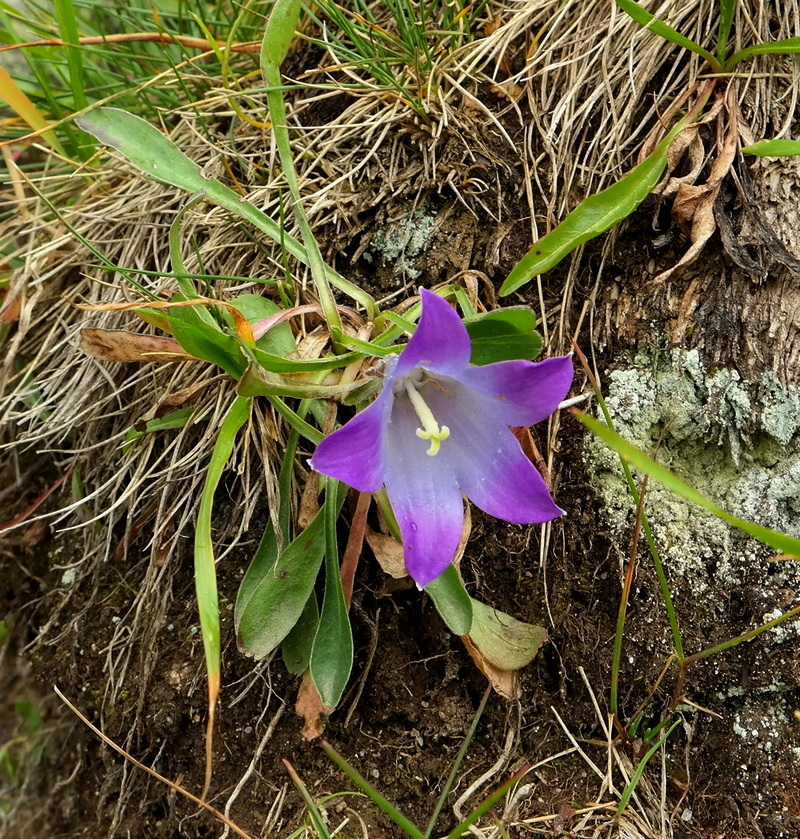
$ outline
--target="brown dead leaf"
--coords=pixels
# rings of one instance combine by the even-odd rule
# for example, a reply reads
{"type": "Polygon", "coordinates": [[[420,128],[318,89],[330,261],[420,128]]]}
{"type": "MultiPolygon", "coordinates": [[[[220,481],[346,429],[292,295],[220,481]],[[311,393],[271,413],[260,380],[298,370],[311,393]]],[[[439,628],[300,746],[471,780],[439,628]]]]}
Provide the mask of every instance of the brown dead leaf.
{"type": "Polygon", "coordinates": [[[652,282],[664,282],[693,263],[717,227],[714,215],[714,205],[723,180],[730,170],[738,149],[738,108],[735,96],[735,87],[732,81],[725,98],[725,105],[717,119],[717,150],[707,182],[703,184],[681,183],[675,196],[672,213],[676,222],[686,234],[692,244],[677,263],[654,278],[652,282]]]}
{"type": "Polygon", "coordinates": [[[310,676],[310,671],[306,670],[303,675],[295,706],[295,713],[305,721],[300,734],[309,741],[321,736],[324,730],[324,718],[331,713],[333,709],[326,707],[322,702],[310,676]]]}
{"type": "Polygon", "coordinates": [[[25,301],[25,296],[22,292],[12,293],[9,291],[4,297],[2,305],[0,308],[0,321],[5,322],[13,322],[18,320],[22,309],[22,305],[25,301]]]}
{"type": "Polygon", "coordinates": [[[478,668],[487,678],[495,691],[505,698],[511,700],[519,699],[520,693],[515,671],[504,670],[488,661],[468,635],[461,638],[469,654],[478,668]]]}
{"type": "Polygon", "coordinates": [[[195,358],[185,351],[174,338],[145,335],[124,330],[84,329],[81,332],[81,347],[87,354],[105,361],[124,362],[170,361],[179,358],[195,358]]]}
{"type": "Polygon", "coordinates": [[[518,101],[523,94],[524,90],[511,79],[510,79],[491,85],[489,89],[491,93],[499,98],[514,102],[518,101]]]}
{"type": "Polygon", "coordinates": [[[395,579],[401,579],[409,576],[404,559],[403,545],[391,536],[379,533],[367,526],[365,536],[367,542],[379,564],[384,572],[395,579]]]}

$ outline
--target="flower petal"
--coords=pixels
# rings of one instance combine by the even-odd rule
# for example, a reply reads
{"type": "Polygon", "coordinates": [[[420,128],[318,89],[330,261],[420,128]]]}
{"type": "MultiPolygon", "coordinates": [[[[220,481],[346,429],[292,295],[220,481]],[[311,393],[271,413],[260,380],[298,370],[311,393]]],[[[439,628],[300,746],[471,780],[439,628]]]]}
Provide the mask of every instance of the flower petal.
{"type": "Polygon", "coordinates": [[[383,486],[386,472],[386,456],[383,438],[392,406],[392,388],[385,388],[376,400],[367,408],[355,416],[341,428],[324,438],[320,443],[309,463],[314,470],[337,479],[362,492],[375,492],[383,486]]]}
{"type": "Polygon", "coordinates": [[[555,504],[542,477],[523,452],[518,441],[507,427],[502,403],[470,390],[459,382],[451,379],[443,379],[438,387],[431,383],[424,389],[427,402],[440,424],[449,426],[450,435],[441,445],[440,453],[431,459],[441,459],[441,468],[453,474],[460,490],[482,510],[492,516],[513,523],[541,523],[562,515],[564,511],[555,504]]]}
{"type": "Polygon", "coordinates": [[[529,426],[544,420],[554,412],[560,402],[564,400],[571,386],[574,372],[572,356],[554,357],[541,362],[514,360],[467,368],[457,378],[467,387],[488,397],[498,408],[504,424],[511,426],[529,426]]]}
{"type": "Polygon", "coordinates": [[[422,366],[447,375],[455,375],[468,366],[471,353],[471,343],[466,328],[456,312],[443,298],[425,289],[419,289],[422,302],[422,314],[416,331],[399,357],[396,372],[401,375],[416,367],[422,366]]]}
{"type": "Polygon", "coordinates": [[[460,540],[464,517],[462,496],[449,464],[437,457],[425,454],[428,444],[416,436],[418,420],[407,400],[397,398],[385,444],[392,455],[387,459],[386,489],[401,531],[404,548],[406,567],[420,589],[440,575],[454,558],[460,540]]]}

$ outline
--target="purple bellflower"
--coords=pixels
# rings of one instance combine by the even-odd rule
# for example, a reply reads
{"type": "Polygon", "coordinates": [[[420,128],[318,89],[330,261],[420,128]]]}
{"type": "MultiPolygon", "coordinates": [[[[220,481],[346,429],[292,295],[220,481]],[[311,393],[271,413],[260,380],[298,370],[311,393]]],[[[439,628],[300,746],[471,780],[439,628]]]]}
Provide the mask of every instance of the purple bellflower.
{"type": "Polygon", "coordinates": [[[383,389],[372,404],[321,442],[311,460],[312,468],[364,492],[375,492],[385,486],[401,532],[407,569],[420,589],[439,576],[454,558],[460,540],[464,518],[462,494],[489,515],[513,523],[543,523],[564,513],[554,502],[541,475],[525,455],[509,427],[534,425],[551,415],[569,391],[573,375],[571,356],[556,357],[537,363],[520,359],[479,366],[470,366],[471,344],[468,332],[454,309],[442,298],[422,288],[422,315],[417,329],[400,355],[387,359],[383,389]]]}

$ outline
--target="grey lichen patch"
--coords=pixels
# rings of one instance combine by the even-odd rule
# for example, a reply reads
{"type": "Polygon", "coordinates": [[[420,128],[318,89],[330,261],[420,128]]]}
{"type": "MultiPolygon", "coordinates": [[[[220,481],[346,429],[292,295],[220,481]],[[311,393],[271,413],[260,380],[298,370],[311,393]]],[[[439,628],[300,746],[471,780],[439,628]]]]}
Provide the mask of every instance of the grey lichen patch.
{"type": "Polygon", "coordinates": [[[434,231],[436,214],[432,208],[424,207],[406,216],[378,229],[372,239],[369,248],[363,256],[367,259],[381,259],[387,264],[392,265],[397,275],[409,280],[415,280],[421,275],[421,269],[414,263],[424,253],[434,231]]]}
{"type": "MultiPolygon", "coordinates": [[[[623,361],[624,366],[609,374],[606,400],[617,431],[731,514],[800,537],[800,390],[784,387],[768,375],[760,382],[743,381],[735,370],[704,370],[697,351],[670,350],[647,350],[623,361]]],[[[652,481],[647,486],[647,513],[668,573],[673,596],[692,615],[693,630],[706,640],[718,641],[734,595],[746,604],[749,625],[765,622],[800,601],[800,562],[770,562],[772,551],[652,481]]],[[[630,538],[635,512],[616,454],[591,435],[585,443],[585,456],[595,488],[603,501],[605,517],[624,550],[630,538]]],[[[800,624],[793,622],[772,631],[775,642],[800,634],[800,624]]]]}

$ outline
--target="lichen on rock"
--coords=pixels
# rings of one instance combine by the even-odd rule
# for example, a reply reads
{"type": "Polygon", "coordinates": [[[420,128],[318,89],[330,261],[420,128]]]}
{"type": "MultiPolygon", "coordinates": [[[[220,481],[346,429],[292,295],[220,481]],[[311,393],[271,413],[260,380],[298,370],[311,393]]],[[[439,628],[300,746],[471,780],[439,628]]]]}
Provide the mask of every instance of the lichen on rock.
{"type": "MultiPolygon", "coordinates": [[[[800,388],[783,386],[768,372],[760,382],[744,381],[734,369],[705,370],[697,351],[649,349],[620,360],[620,366],[609,374],[606,402],[618,432],[732,514],[800,537],[800,388]]],[[[733,593],[738,591],[756,622],[778,605],[785,610],[800,601],[800,563],[769,561],[773,551],[652,481],[648,484],[646,510],[677,601],[694,598],[693,614],[703,617],[697,628],[704,636],[727,610],[733,593]]],[[[603,503],[608,524],[624,545],[629,540],[635,512],[616,454],[595,438],[587,437],[584,453],[593,484],[603,503]]],[[[796,635],[795,623],[784,628],[796,635]]]]}

